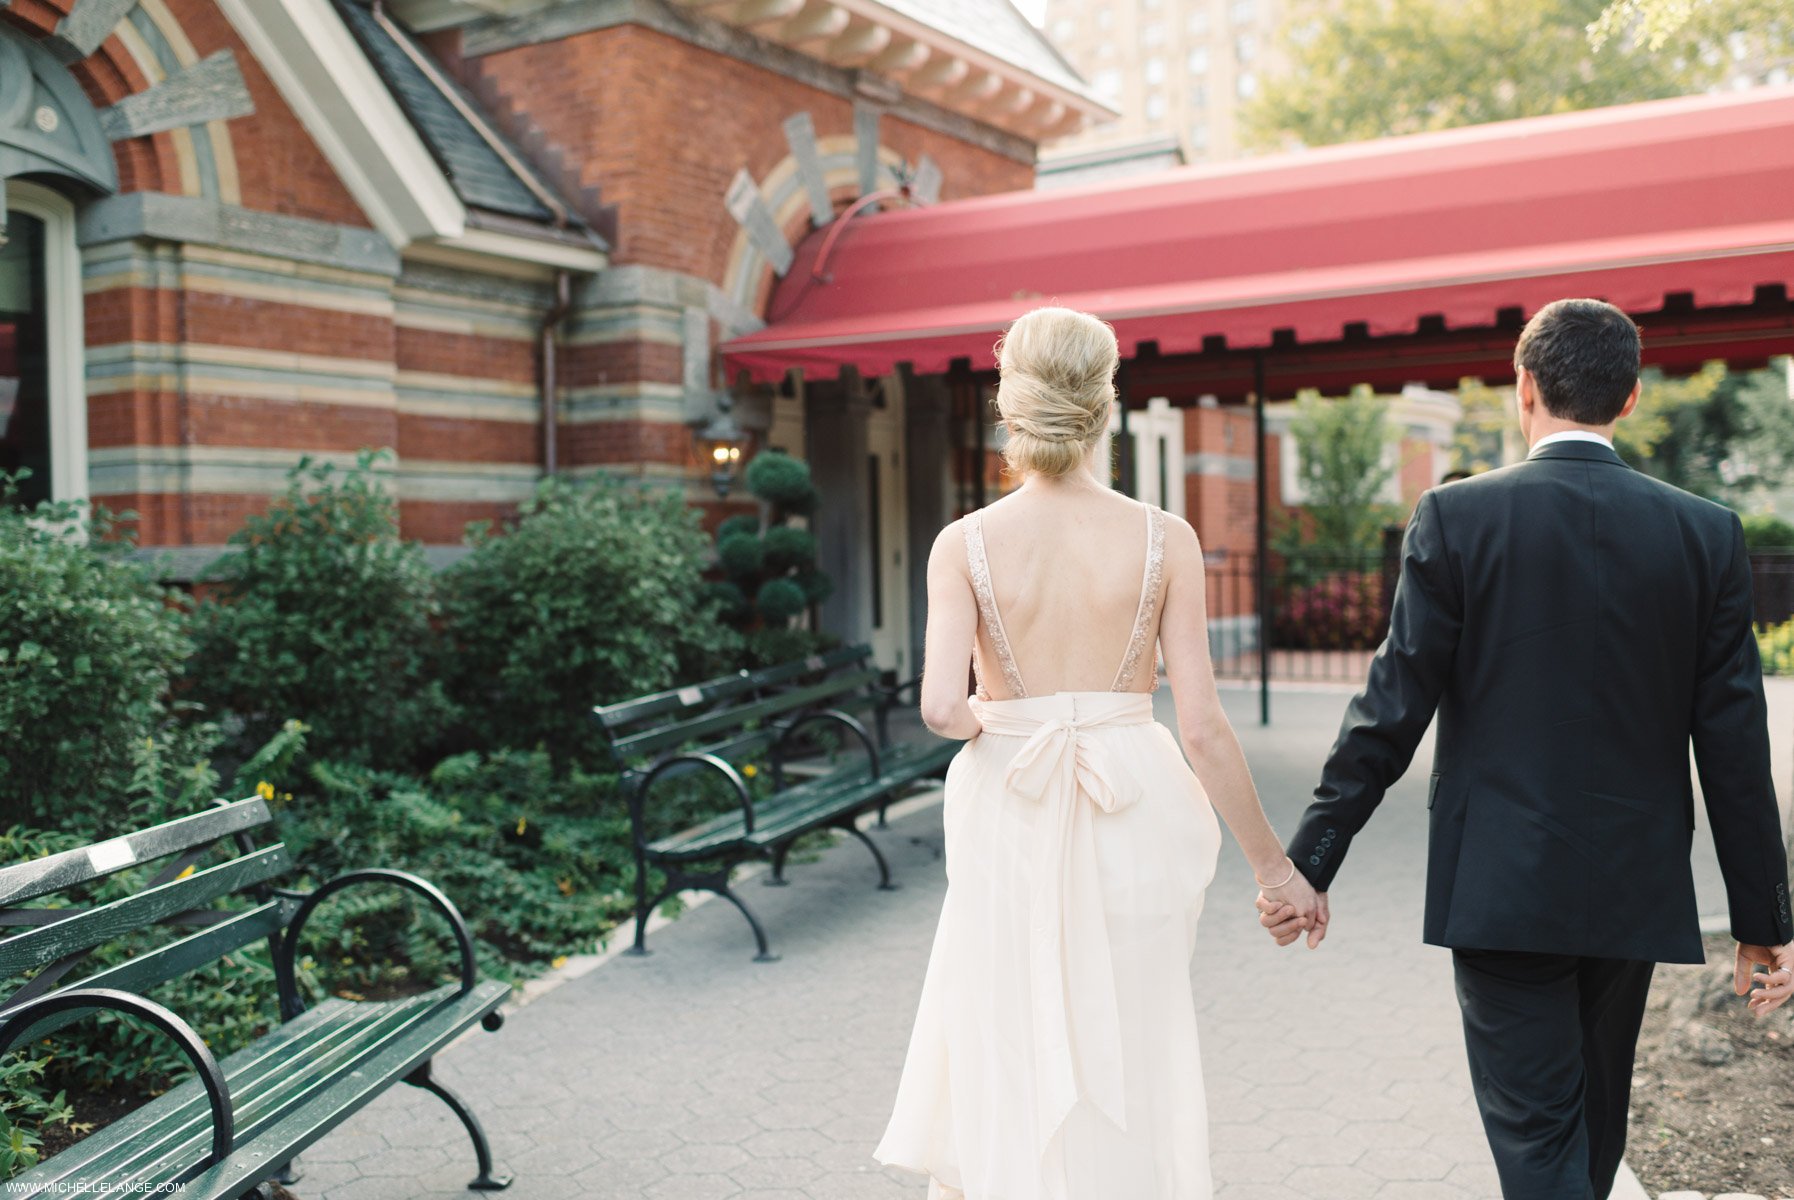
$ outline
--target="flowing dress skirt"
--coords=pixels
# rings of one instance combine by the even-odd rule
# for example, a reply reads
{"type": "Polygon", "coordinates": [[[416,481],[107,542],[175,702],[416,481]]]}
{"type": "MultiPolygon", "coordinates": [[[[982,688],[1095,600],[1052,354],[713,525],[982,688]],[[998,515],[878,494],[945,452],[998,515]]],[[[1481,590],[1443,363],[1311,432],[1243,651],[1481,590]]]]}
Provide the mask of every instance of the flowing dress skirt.
{"type": "Polygon", "coordinates": [[[1219,823],[1169,729],[1153,720],[1149,695],[1135,693],[1078,692],[975,704],[985,727],[953,760],[946,780],[943,817],[948,885],[893,1115],[875,1158],[931,1177],[931,1196],[989,1200],[1210,1200],[1208,1129],[1190,967],[1205,889],[1213,877],[1220,845],[1219,823]]]}

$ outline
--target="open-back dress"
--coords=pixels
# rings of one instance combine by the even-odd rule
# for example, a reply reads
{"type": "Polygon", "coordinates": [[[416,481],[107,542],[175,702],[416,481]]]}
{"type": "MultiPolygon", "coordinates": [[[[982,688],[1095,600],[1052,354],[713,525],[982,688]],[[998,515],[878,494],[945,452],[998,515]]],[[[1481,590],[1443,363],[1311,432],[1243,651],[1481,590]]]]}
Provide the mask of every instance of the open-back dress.
{"type": "Polygon", "coordinates": [[[993,593],[979,512],[962,523],[973,591],[1009,699],[990,699],[976,651],[977,693],[971,703],[984,729],[955,756],[946,779],[943,815],[948,886],[892,1118],[874,1157],[927,1175],[934,1200],[1210,1200],[1207,1121],[1190,967],[1205,889],[1213,877],[1221,841],[1217,819],[1171,732],[1153,718],[1158,623],[1163,591],[1164,513],[1146,509],[1146,562],[1140,600],[1129,641],[1111,690],[1030,695],[1021,677],[993,593]]]}

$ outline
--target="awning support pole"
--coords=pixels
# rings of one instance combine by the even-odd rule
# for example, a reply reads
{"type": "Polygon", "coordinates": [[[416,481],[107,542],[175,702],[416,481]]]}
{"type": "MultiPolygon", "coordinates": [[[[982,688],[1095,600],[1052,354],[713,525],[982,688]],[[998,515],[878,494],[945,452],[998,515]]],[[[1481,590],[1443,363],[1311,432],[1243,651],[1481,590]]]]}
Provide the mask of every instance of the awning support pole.
{"type": "Polygon", "coordinates": [[[1269,585],[1268,502],[1265,360],[1262,352],[1254,355],[1254,381],[1256,468],[1255,590],[1257,595],[1261,725],[1270,725],[1270,673],[1272,608],[1269,585]]]}
{"type": "Polygon", "coordinates": [[[1124,361],[1117,372],[1116,389],[1119,408],[1116,452],[1114,458],[1114,487],[1128,496],[1134,495],[1133,480],[1133,445],[1130,433],[1128,399],[1128,366],[1124,361]]]}

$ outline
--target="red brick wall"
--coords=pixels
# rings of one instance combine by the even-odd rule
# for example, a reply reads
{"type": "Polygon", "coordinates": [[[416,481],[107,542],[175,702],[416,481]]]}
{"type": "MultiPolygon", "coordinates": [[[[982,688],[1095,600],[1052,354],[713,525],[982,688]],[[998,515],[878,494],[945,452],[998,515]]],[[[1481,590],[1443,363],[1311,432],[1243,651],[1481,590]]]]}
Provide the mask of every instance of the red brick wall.
{"type": "MultiPolygon", "coordinates": [[[[512,127],[537,127],[568,162],[577,163],[582,184],[602,190],[604,202],[617,205],[619,234],[614,261],[657,265],[721,283],[738,227],[724,208],[723,196],[736,171],[745,167],[758,181],[790,154],[781,123],[798,110],[811,112],[819,139],[853,134],[852,103],[770,71],[638,26],[623,25],[467,60],[463,69],[481,90],[502,97],[512,127]],[[544,79],[555,79],[560,86],[543,88],[544,79]]],[[[944,169],[943,198],[1032,187],[1033,167],[888,116],[881,123],[881,141],[913,160],[926,150],[944,169]]]]}

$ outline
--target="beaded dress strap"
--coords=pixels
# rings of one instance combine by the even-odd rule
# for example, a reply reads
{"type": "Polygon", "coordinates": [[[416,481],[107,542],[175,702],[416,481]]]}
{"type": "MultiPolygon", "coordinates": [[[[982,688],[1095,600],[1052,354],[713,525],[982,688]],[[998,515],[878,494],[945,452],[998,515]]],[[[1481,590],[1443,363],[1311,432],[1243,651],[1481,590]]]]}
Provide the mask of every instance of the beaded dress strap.
{"type": "Polygon", "coordinates": [[[969,568],[974,592],[984,626],[994,648],[1005,685],[1013,697],[1020,698],[1028,695],[1015,661],[995,600],[982,531],[981,512],[975,511],[965,518],[963,529],[969,568]]]}
{"type": "MultiPolygon", "coordinates": [[[[1125,692],[1136,674],[1149,643],[1156,644],[1156,639],[1151,638],[1163,577],[1164,511],[1156,506],[1148,506],[1147,548],[1143,577],[1142,592],[1133,628],[1125,655],[1111,690],[1125,692]]],[[[1151,691],[1157,689],[1158,681],[1155,669],[1151,691]]]]}

